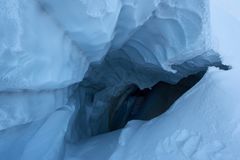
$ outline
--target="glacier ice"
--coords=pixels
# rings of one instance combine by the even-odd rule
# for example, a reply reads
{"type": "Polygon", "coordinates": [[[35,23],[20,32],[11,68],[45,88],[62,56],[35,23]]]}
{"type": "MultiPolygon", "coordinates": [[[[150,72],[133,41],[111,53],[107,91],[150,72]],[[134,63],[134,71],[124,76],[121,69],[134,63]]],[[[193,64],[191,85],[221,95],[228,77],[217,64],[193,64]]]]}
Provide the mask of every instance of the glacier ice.
{"type": "Polygon", "coordinates": [[[239,91],[238,86],[239,78],[239,57],[237,53],[240,49],[238,44],[240,40],[239,2],[235,0],[226,1],[222,0],[180,0],[77,0],[73,1],[61,0],[38,0],[34,1],[24,0],[0,0],[0,155],[2,160],[73,160],[77,159],[102,160],[133,160],[137,159],[146,160],[154,160],[159,159],[170,160],[174,159],[183,160],[236,160],[239,156],[239,141],[240,123],[238,107],[239,91]]]}

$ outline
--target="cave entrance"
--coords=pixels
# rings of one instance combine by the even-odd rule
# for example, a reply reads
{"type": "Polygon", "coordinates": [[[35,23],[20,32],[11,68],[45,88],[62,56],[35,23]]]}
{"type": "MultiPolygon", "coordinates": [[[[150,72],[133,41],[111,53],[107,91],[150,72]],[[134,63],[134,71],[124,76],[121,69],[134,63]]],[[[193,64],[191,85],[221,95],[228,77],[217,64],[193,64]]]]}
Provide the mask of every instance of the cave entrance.
{"type": "MultiPolygon", "coordinates": [[[[166,73],[166,71],[157,71],[153,70],[150,74],[151,76],[159,73],[159,77],[148,77],[149,68],[145,68],[140,66],[133,66],[133,63],[125,59],[121,59],[117,58],[116,61],[110,59],[103,61],[103,63],[94,65],[91,67],[83,81],[78,84],[72,96],[73,100],[72,101],[76,107],[76,114],[74,114],[72,121],[71,129],[69,129],[68,136],[71,141],[75,141],[105,133],[122,128],[131,120],[149,120],[161,115],[167,111],[177,99],[194,86],[204,75],[209,67],[200,67],[196,70],[202,70],[202,71],[182,79],[177,84],[171,84],[166,82],[160,81],[156,84],[150,88],[143,89],[139,89],[137,85],[135,85],[135,78],[130,76],[136,72],[145,74],[143,75],[144,80],[148,80],[148,78],[155,78],[159,80],[161,79],[161,72],[163,77],[167,75],[167,79],[175,76],[166,73]],[[129,76],[129,81],[121,83],[121,76],[129,76]],[[127,68],[134,68],[127,72],[123,66],[127,66],[127,68]]],[[[205,66],[214,66],[226,71],[232,68],[230,66],[224,65],[220,62],[216,63],[207,65],[205,66]]],[[[180,69],[188,66],[188,64],[180,64],[182,65],[172,67],[177,71],[180,69]]],[[[180,72],[180,77],[185,74],[180,72]]],[[[151,85],[149,84],[145,86],[151,85]]]]}
{"type": "Polygon", "coordinates": [[[111,131],[122,128],[126,125],[128,121],[133,120],[149,120],[154,118],[162,114],[167,111],[174,102],[186,92],[190,89],[198,82],[199,82],[206,72],[207,71],[203,71],[196,74],[191,75],[181,80],[176,84],[171,84],[164,82],[159,82],[150,89],[146,89],[140,90],[137,86],[133,85],[128,88],[129,94],[124,94],[124,100],[121,100],[113,109],[109,114],[109,128],[111,131]]]}

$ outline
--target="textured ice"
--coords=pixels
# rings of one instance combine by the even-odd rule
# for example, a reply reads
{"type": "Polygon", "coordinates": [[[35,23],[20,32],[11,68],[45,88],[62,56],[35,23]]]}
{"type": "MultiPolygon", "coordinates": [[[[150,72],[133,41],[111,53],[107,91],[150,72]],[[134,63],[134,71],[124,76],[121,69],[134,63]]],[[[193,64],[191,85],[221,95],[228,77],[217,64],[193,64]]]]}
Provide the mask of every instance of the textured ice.
{"type": "Polygon", "coordinates": [[[0,158],[4,160],[75,160],[79,159],[88,160],[154,160],[158,159],[171,160],[236,160],[239,156],[239,139],[240,125],[238,101],[240,95],[238,86],[239,80],[239,39],[240,35],[239,2],[235,0],[226,1],[222,0],[117,0],[38,0],[34,1],[24,0],[0,0],[0,158]],[[156,107],[163,108],[171,104],[177,99],[165,113],[161,114],[156,107]],[[181,83],[189,74],[198,77],[194,80],[188,79],[181,83]],[[232,70],[224,71],[227,67],[220,63],[232,65],[232,70]],[[187,89],[192,88],[181,96],[187,89]],[[111,132],[114,128],[119,130],[111,132]]]}

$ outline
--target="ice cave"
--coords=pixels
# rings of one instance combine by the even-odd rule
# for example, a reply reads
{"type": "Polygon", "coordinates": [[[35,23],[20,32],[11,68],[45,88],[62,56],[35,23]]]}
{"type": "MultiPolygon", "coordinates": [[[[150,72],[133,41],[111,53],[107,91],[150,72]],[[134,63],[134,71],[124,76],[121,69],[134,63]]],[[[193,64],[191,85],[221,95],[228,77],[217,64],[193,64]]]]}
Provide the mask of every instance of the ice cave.
{"type": "Polygon", "coordinates": [[[240,1],[236,0],[0,0],[0,160],[240,160],[240,84],[240,8],[240,1]]]}

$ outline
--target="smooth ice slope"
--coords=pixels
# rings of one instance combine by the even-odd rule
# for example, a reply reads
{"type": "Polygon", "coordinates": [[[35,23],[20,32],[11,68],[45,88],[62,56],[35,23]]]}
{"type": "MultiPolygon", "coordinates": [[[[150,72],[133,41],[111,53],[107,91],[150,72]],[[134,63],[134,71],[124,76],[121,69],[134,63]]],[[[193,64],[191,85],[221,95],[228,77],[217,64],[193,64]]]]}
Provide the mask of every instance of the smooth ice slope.
{"type": "Polygon", "coordinates": [[[158,159],[171,160],[176,158],[180,160],[184,160],[188,159],[199,160],[205,159],[224,160],[228,159],[233,160],[240,156],[238,151],[239,143],[239,109],[238,105],[239,93],[239,89],[235,87],[239,80],[239,77],[234,77],[235,74],[239,73],[238,69],[226,72],[211,68],[201,81],[174,104],[169,111],[159,117],[148,122],[142,122],[143,124],[139,128],[139,122],[130,122],[122,131],[119,140],[119,146],[110,158],[112,160],[124,159],[128,160],[137,159],[158,159]]]}

